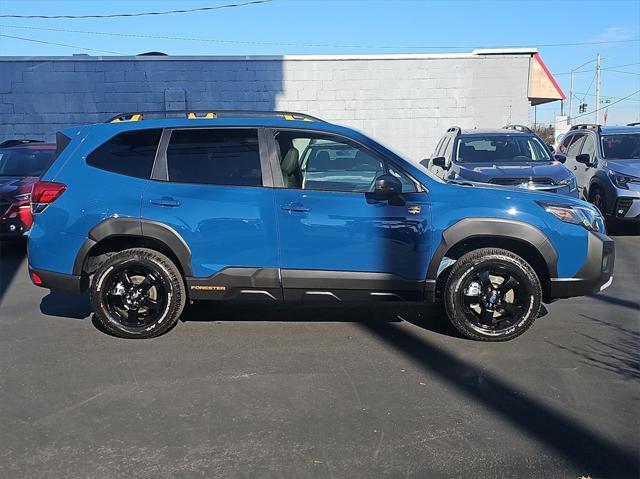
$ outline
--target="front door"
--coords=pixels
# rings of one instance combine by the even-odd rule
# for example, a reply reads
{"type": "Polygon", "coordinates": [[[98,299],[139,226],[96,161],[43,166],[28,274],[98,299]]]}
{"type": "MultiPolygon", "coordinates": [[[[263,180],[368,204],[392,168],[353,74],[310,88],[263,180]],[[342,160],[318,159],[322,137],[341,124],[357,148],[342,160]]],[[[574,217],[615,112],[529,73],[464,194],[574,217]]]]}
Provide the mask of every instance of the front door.
{"type": "Polygon", "coordinates": [[[191,296],[211,299],[242,296],[259,298],[261,291],[264,297],[276,298],[281,295],[278,273],[276,220],[273,205],[273,188],[265,187],[257,128],[236,129],[230,128],[192,128],[165,131],[154,169],[155,181],[150,182],[143,194],[142,209],[143,235],[146,221],[154,221],[173,229],[185,242],[191,253],[192,276],[196,285],[189,284],[191,296]]]}
{"type": "Polygon", "coordinates": [[[578,187],[580,195],[586,198],[585,193],[587,187],[583,182],[586,165],[577,162],[576,158],[580,151],[585,139],[586,134],[573,134],[566,151],[566,158],[565,167],[576,176],[578,187]]]}
{"type": "Polygon", "coordinates": [[[281,274],[285,297],[293,299],[414,299],[422,297],[430,242],[428,194],[407,175],[375,152],[349,139],[325,134],[291,130],[283,130],[274,133],[285,188],[275,190],[276,213],[278,218],[281,274]],[[403,185],[402,193],[392,197],[380,197],[372,193],[375,179],[383,174],[391,174],[400,179],[403,185]]]}

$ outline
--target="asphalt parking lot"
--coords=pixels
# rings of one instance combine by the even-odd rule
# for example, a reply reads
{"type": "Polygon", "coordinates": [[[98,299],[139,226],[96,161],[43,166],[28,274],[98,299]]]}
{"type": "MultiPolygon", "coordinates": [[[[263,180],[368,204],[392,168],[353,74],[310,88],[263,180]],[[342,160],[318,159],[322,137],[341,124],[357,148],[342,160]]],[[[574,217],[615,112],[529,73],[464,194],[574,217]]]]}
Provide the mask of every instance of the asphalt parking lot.
{"type": "Polygon", "coordinates": [[[103,334],[92,325],[87,298],[55,294],[33,287],[27,278],[24,245],[2,244],[0,298],[0,477],[174,478],[179,477],[312,477],[316,478],[373,477],[637,477],[640,448],[640,236],[618,235],[615,281],[605,294],[553,303],[528,333],[512,342],[486,345],[461,339],[449,328],[438,310],[398,305],[373,306],[225,305],[213,310],[208,303],[192,307],[182,322],[166,336],[146,341],[119,340],[103,334]]]}

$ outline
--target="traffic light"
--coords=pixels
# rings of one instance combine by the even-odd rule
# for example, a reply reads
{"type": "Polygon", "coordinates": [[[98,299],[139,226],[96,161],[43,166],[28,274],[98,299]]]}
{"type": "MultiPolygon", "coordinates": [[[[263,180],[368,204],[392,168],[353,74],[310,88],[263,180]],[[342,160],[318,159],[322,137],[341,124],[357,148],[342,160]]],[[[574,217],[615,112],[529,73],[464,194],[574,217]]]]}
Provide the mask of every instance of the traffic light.
{"type": "Polygon", "coordinates": [[[579,106],[579,113],[585,113],[588,105],[585,103],[581,103],[579,106]]]}

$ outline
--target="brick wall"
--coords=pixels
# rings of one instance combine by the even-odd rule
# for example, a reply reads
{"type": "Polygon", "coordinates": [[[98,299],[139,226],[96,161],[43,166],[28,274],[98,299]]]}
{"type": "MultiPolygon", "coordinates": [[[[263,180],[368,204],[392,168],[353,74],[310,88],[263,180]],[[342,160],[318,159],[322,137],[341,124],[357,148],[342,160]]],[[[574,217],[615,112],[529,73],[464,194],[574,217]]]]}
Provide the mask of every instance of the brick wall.
{"type": "Polygon", "coordinates": [[[529,105],[527,94],[530,53],[502,55],[439,55],[332,57],[256,57],[252,58],[198,57],[95,57],[83,56],[40,58],[36,57],[22,58],[0,57],[0,139],[25,137],[52,140],[56,130],[69,125],[102,121],[120,112],[142,110],[185,109],[278,109],[304,112],[364,131],[415,160],[430,156],[437,141],[447,127],[457,125],[466,128],[503,126],[506,122],[528,124],[529,105]]]}

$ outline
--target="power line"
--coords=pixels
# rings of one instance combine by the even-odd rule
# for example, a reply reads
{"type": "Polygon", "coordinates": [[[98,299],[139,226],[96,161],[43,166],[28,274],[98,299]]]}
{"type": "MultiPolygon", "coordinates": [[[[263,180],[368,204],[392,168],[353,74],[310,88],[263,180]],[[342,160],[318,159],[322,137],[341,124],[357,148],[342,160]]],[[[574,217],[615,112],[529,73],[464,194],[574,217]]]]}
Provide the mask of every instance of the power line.
{"type": "MultiPolygon", "coordinates": [[[[613,69],[621,68],[625,67],[630,66],[640,65],[640,62],[634,62],[636,63],[631,63],[622,65],[618,65],[610,67],[605,68],[601,68],[601,71],[614,71],[613,69]]],[[[575,71],[573,72],[574,74],[581,73],[585,73],[594,72],[597,70],[593,69],[589,69],[591,70],[585,70],[575,71]]],[[[557,73],[553,73],[551,74],[555,76],[566,75],[570,75],[571,73],[572,72],[561,72],[557,73]]]]}
{"type": "MultiPolygon", "coordinates": [[[[577,93],[577,91],[574,95],[574,96],[577,100],[579,94],[580,95],[591,96],[595,96],[595,94],[587,93],[577,93]]],[[[608,95],[603,95],[603,98],[618,99],[622,98],[620,97],[612,96],[608,95]]],[[[640,101],[640,99],[628,99],[628,101],[640,101]]]]}
{"type": "Polygon", "coordinates": [[[601,107],[599,107],[589,112],[574,116],[573,119],[579,118],[585,116],[595,113],[596,111],[600,111],[608,108],[615,104],[619,103],[639,93],[640,93],[640,90],[638,90],[634,92],[611,103],[605,106],[601,107]]]}
{"type": "Polygon", "coordinates": [[[217,6],[188,9],[153,12],[127,13],[99,15],[10,15],[0,15],[0,18],[31,19],[99,19],[106,18],[129,17],[154,16],[161,15],[178,14],[208,11],[231,8],[248,6],[258,4],[268,3],[273,0],[254,0],[247,2],[221,5],[217,6]]]}
{"type": "MultiPolygon", "coordinates": [[[[438,46],[416,45],[358,45],[311,43],[277,42],[221,39],[197,37],[185,37],[170,35],[161,35],[141,34],[125,32],[104,32],[30,26],[0,25],[3,28],[25,29],[34,30],[60,32],[121,37],[154,39],[180,41],[207,42],[229,44],[238,44],[272,46],[320,47],[333,48],[392,49],[398,50],[403,49],[467,49],[490,48],[526,48],[532,45],[487,46],[481,47],[474,45],[442,45],[438,46]]],[[[538,44],[537,47],[556,47],[616,43],[640,42],[640,38],[635,39],[608,41],[546,44],[538,44]]]]}
{"type": "Polygon", "coordinates": [[[640,76],[640,72],[635,72],[621,71],[617,70],[607,69],[607,71],[615,73],[628,74],[632,75],[636,75],[640,76]]]}
{"type": "Polygon", "coordinates": [[[106,50],[95,49],[73,45],[61,43],[47,41],[28,38],[9,35],[4,34],[0,34],[0,37],[4,37],[14,39],[38,43],[59,46],[66,47],[76,49],[101,53],[106,53],[120,55],[125,55],[124,53],[106,50]]]}

